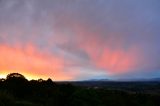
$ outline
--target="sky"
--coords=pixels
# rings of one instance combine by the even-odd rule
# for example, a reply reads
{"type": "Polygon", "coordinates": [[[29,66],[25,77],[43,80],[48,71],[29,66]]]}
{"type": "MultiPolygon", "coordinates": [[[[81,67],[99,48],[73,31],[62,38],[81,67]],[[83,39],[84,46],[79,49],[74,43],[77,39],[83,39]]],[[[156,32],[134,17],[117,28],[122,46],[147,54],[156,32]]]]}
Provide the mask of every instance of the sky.
{"type": "Polygon", "coordinates": [[[41,78],[45,79],[50,78],[55,81],[76,80],[99,79],[125,79],[129,78],[133,79],[140,78],[154,78],[160,77],[160,12],[159,14],[160,6],[160,0],[0,0],[0,77],[4,77],[8,74],[14,72],[21,73],[29,79],[36,79],[41,78]]]}

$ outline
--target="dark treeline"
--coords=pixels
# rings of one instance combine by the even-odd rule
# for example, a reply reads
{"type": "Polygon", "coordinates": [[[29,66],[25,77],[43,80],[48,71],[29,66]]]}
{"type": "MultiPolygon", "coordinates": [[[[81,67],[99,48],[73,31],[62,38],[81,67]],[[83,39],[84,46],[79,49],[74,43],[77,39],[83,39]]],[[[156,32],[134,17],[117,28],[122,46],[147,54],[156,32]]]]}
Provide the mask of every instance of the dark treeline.
{"type": "Polygon", "coordinates": [[[122,90],[115,90],[103,88],[82,87],[78,86],[73,86],[73,85],[69,83],[65,83],[61,84],[53,82],[51,79],[45,80],[41,79],[37,80],[32,80],[28,81],[23,75],[16,73],[12,73],[8,75],[7,75],[6,79],[1,79],[0,82],[0,106],[160,106],[160,94],[156,94],[134,93],[129,92],[122,90]]]}

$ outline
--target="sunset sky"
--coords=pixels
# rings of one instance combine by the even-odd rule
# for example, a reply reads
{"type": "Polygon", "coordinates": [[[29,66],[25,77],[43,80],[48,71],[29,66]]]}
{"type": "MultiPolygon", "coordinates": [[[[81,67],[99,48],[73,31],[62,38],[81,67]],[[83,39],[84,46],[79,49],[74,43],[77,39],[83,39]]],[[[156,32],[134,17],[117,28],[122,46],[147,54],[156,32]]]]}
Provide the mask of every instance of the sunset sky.
{"type": "Polygon", "coordinates": [[[123,79],[152,78],[160,77],[160,0],[0,0],[0,79],[9,73],[16,72],[23,74],[29,79],[36,79],[41,78],[46,79],[50,77],[54,80],[76,80],[99,79],[123,79]]]}

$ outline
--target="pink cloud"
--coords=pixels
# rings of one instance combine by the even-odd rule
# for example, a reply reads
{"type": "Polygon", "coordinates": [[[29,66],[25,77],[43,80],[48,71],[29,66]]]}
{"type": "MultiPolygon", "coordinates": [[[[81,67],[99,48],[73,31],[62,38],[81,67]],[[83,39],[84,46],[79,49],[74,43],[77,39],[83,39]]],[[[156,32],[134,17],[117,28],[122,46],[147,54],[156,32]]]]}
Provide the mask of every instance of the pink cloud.
{"type": "MultiPolygon", "coordinates": [[[[33,76],[33,78],[37,78],[39,77],[46,78],[50,77],[54,79],[55,80],[67,80],[71,79],[71,76],[67,75],[64,71],[62,71],[64,65],[64,60],[56,56],[52,55],[51,55],[48,53],[43,52],[39,50],[34,46],[31,44],[30,44],[23,48],[17,47],[19,46],[13,47],[11,47],[7,45],[0,45],[0,71],[1,75],[3,73],[18,72],[24,74],[33,76]]],[[[31,77],[29,76],[28,76],[26,77],[31,77]]]]}

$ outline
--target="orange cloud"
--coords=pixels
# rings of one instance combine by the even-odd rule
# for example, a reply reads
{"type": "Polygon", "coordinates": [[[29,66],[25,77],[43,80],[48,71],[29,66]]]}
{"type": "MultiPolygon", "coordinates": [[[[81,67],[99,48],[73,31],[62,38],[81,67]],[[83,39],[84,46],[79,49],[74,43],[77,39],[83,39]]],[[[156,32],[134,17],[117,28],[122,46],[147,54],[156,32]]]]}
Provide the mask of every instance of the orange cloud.
{"type": "Polygon", "coordinates": [[[42,78],[46,79],[46,78],[50,77],[54,80],[68,80],[72,78],[64,72],[66,71],[62,71],[64,62],[63,59],[60,58],[55,55],[55,56],[50,54],[46,52],[40,52],[36,47],[31,44],[30,44],[23,48],[22,48],[18,46],[14,47],[11,47],[7,45],[0,45],[0,74],[1,76],[8,73],[14,72],[18,72],[23,74],[27,76],[26,77],[31,79],[34,78],[42,78]]]}

